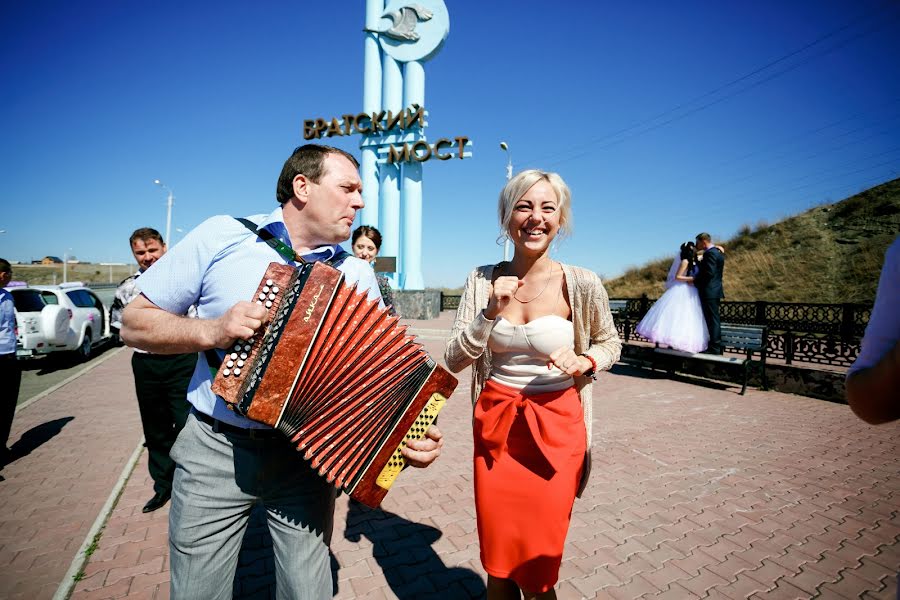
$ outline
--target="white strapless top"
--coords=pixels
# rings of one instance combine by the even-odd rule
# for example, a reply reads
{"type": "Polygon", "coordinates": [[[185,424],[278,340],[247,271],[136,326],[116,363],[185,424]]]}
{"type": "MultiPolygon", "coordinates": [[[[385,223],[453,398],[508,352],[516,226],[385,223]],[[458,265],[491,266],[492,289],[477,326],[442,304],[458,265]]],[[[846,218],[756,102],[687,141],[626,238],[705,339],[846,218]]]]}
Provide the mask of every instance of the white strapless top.
{"type": "Polygon", "coordinates": [[[499,316],[488,339],[488,346],[492,353],[492,366],[489,378],[498,383],[516,389],[526,389],[530,393],[545,393],[565,389],[573,385],[573,378],[554,366],[548,369],[547,363],[550,354],[561,347],[574,348],[574,327],[572,322],[557,315],[547,315],[521,325],[514,325],[499,316]]]}

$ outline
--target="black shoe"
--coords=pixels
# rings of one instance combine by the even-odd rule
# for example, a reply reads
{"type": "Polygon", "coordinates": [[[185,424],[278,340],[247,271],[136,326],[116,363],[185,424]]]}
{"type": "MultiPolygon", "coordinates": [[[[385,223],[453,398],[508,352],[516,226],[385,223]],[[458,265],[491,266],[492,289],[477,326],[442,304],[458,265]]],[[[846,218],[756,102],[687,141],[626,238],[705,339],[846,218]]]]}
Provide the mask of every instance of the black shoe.
{"type": "Polygon", "coordinates": [[[147,513],[155,511],[163,506],[169,501],[172,492],[157,492],[144,506],[142,510],[143,513],[147,513]]]}

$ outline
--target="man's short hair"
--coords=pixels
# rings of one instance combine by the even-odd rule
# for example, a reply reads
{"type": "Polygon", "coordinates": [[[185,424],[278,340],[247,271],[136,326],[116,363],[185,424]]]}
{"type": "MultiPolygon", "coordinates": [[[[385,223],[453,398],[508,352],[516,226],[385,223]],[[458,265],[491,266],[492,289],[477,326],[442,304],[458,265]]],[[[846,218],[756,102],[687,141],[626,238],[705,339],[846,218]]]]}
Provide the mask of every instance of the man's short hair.
{"type": "Polygon", "coordinates": [[[711,241],[711,237],[709,233],[703,232],[697,235],[695,239],[697,240],[695,241],[704,241],[709,242],[711,241]]]}
{"type": "Polygon", "coordinates": [[[313,144],[306,144],[296,148],[290,157],[285,162],[277,183],[276,192],[277,201],[282,205],[294,197],[293,186],[293,180],[297,175],[302,174],[314,183],[318,183],[325,171],[324,162],[328,155],[337,154],[345,157],[353,163],[358,170],[359,164],[355,157],[343,150],[325,145],[313,144]]]}
{"type": "Polygon", "coordinates": [[[157,230],[149,227],[136,229],[129,238],[130,245],[133,246],[134,242],[138,240],[143,241],[145,244],[149,241],[154,240],[158,241],[161,245],[165,245],[163,238],[157,230]]]}
{"type": "Polygon", "coordinates": [[[0,258],[0,273],[11,273],[12,271],[10,262],[5,259],[0,258]]]}

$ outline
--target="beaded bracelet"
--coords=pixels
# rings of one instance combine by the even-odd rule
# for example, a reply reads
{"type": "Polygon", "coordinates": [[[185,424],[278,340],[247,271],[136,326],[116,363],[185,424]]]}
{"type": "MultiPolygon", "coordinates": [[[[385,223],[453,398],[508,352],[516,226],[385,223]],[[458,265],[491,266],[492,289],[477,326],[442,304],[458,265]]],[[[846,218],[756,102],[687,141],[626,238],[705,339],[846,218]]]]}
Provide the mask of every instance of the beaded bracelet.
{"type": "Polygon", "coordinates": [[[583,375],[588,376],[593,376],[597,369],[597,364],[594,358],[583,352],[580,356],[582,356],[589,360],[592,366],[589,370],[583,373],[583,375]]]}

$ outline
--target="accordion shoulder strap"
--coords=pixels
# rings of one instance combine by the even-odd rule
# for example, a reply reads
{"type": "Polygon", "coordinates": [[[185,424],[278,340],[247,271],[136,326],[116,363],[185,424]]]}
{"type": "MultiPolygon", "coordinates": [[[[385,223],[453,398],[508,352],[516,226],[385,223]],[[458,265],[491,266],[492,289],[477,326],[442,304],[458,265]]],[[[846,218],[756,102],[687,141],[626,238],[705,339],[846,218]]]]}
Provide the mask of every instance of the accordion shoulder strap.
{"type": "Polygon", "coordinates": [[[335,268],[339,267],[351,254],[339,247],[337,251],[332,258],[326,261],[329,265],[335,268]]]}
{"type": "Polygon", "coordinates": [[[296,252],[270,233],[267,229],[259,230],[253,222],[248,219],[235,217],[236,220],[242,224],[249,230],[271,247],[277,251],[285,260],[300,262],[305,262],[296,252]]]}
{"type": "MultiPolygon", "coordinates": [[[[291,261],[305,263],[306,261],[292,249],[265,229],[261,230],[257,228],[255,223],[245,218],[234,218],[238,221],[267,244],[278,252],[284,258],[291,261]]],[[[331,259],[324,261],[331,266],[336,268],[346,260],[351,254],[339,247],[331,259]]]]}
{"type": "MultiPolygon", "coordinates": [[[[242,224],[250,231],[279,253],[286,260],[305,263],[306,261],[293,250],[265,229],[259,230],[255,223],[245,218],[234,218],[242,224]]],[[[221,365],[222,360],[214,349],[209,349],[203,352],[213,378],[221,365]]],[[[339,247],[331,259],[325,262],[331,266],[336,268],[344,262],[351,254],[339,247]]]]}

